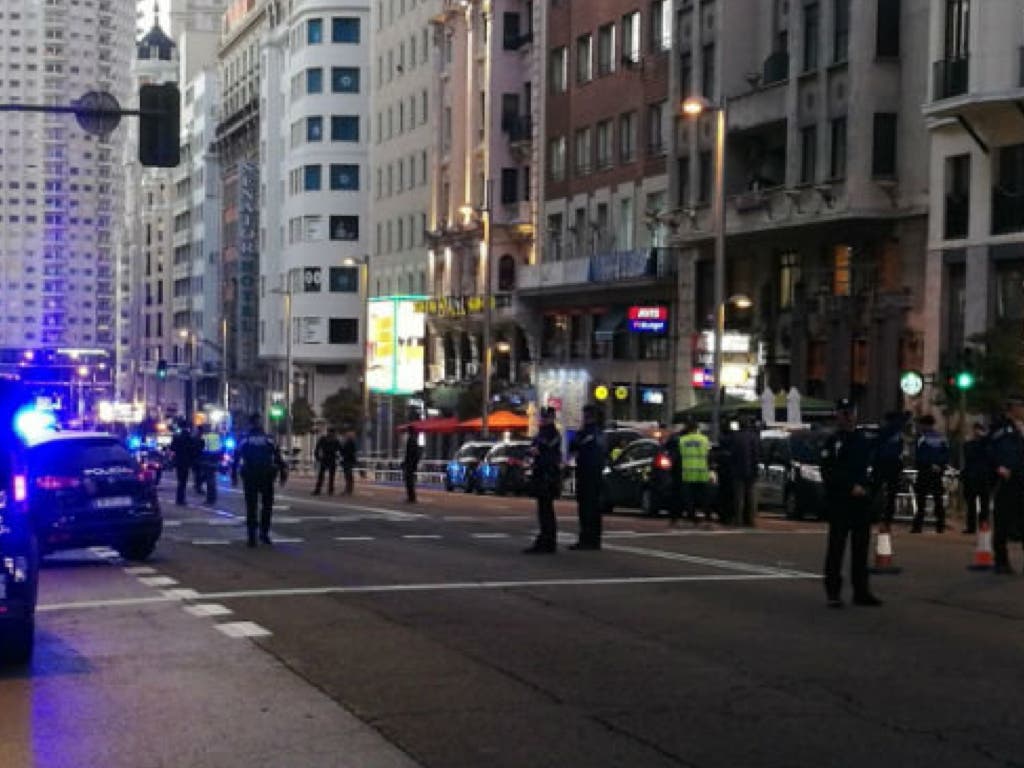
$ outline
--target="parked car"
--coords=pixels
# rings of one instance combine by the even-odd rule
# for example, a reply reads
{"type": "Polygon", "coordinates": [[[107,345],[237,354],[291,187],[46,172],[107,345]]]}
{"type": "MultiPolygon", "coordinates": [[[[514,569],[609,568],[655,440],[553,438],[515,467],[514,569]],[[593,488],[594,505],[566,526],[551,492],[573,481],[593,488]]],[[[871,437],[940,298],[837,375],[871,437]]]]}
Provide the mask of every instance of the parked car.
{"type": "Polygon", "coordinates": [[[493,492],[500,496],[509,493],[526,493],[529,489],[532,460],[529,454],[531,443],[527,441],[509,441],[496,444],[490,449],[477,467],[475,489],[478,493],[493,492]]]}
{"type": "Polygon", "coordinates": [[[639,508],[646,515],[657,515],[664,509],[669,509],[672,502],[672,460],[661,444],[654,440],[645,438],[634,441],[626,446],[620,455],[605,468],[603,475],[602,504],[605,512],[611,512],[617,507],[639,508]]]}
{"type": "Polygon", "coordinates": [[[92,546],[111,546],[128,560],[144,560],[151,555],[162,532],[162,517],[153,475],[142,467],[116,437],[101,433],[53,433],[30,444],[24,452],[29,513],[42,555],[61,550],[92,546]]]}
{"type": "Polygon", "coordinates": [[[477,470],[479,465],[489,451],[494,447],[495,443],[491,441],[470,441],[461,446],[446,466],[445,489],[450,492],[459,487],[467,493],[475,490],[477,482],[477,470]]]}
{"type": "Polygon", "coordinates": [[[648,439],[647,436],[637,429],[624,427],[614,427],[604,430],[604,436],[610,458],[617,447],[623,451],[625,447],[639,440],[648,439]]]}

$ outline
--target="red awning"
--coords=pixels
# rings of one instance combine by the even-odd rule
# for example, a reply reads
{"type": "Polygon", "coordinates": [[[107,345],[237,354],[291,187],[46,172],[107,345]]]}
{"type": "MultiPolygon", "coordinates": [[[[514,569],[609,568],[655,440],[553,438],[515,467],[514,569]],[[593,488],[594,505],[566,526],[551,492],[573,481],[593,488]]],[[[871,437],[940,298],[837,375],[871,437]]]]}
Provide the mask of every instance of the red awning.
{"type": "MultiPolygon", "coordinates": [[[[514,431],[526,430],[530,427],[528,417],[508,411],[497,411],[489,415],[488,422],[488,430],[505,430],[514,431]]],[[[482,417],[462,422],[458,425],[459,429],[470,431],[482,429],[482,417]]]]}

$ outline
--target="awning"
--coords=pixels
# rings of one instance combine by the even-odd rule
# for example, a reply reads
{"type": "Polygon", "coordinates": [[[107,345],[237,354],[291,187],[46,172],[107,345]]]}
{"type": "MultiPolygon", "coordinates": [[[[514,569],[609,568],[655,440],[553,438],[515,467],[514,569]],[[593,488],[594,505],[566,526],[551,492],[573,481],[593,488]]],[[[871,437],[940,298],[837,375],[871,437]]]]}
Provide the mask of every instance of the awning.
{"type": "Polygon", "coordinates": [[[615,333],[620,329],[625,319],[626,313],[625,308],[612,308],[597,321],[594,331],[595,340],[601,342],[612,342],[615,333]]]}
{"type": "Polygon", "coordinates": [[[454,434],[457,430],[459,426],[458,419],[453,417],[438,417],[415,421],[400,425],[395,429],[404,430],[411,427],[418,432],[434,434],[454,434]]]}
{"type": "MultiPolygon", "coordinates": [[[[502,431],[517,431],[529,429],[529,418],[509,411],[501,410],[490,414],[488,418],[488,429],[502,431]]],[[[482,430],[482,417],[462,422],[458,426],[461,430],[482,430]]]]}

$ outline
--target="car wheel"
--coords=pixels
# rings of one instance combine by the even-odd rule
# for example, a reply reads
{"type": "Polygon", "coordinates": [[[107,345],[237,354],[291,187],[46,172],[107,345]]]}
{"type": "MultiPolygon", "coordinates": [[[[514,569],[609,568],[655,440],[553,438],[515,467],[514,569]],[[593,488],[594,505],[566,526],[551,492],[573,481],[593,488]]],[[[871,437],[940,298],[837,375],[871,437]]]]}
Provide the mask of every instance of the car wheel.
{"type": "Polygon", "coordinates": [[[118,549],[119,554],[126,560],[137,561],[143,561],[148,559],[152,554],[155,549],[157,542],[157,537],[135,537],[124,542],[118,549]]]}
{"type": "Polygon", "coordinates": [[[19,623],[0,632],[0,661],[16,666],[24,666],[30,663],[33,655],[35,634],[34,629],[34,620],[30,619],[19,623]]]}
{"type": "Polygon", "coordinates": [[[642,493],[640,503],[643,514],[647,516],[654,517],[658,515],[660,510],[656,507],[653,491],[649,488],[645,488],[642,493]]]}

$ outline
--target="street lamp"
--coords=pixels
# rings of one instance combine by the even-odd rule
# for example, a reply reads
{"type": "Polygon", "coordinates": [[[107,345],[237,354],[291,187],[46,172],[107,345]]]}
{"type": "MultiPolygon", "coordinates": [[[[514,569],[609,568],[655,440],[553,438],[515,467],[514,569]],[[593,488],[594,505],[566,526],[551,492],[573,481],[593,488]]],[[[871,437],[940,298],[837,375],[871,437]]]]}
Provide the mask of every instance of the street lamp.
{"type": "Polygon", "coordinates": [[[196,351],[197,336],[194,331],[190,331],[182,327],[178,332],[179,337],[186,343],[187,350],[188,378],[187,380],[188,390],[185,400],[186,419],[193,424],[195,410],[196,388],[194,368],[197,356],[196,351]]]}
{"type": "Polygon", "coordinates": [[[364,254],[359,259],[349,256],[344,259],[343,264],[347,266],[360,266],[360,289],[363,299],[363,315],[362,324],[364,340],[363,350],[362,415],[363,431],[364,455],[370,455],[370,406],[369,359],[369,274],[370,258],[369,254],[364,254]]]}
{"type": "Polygon", "coordinates": [[[727,100],[723,97],[720,104],[715,104],[702,97],[689,97],[682,102],[681,109],[683,115],[690,119],[697,119],[706,112],[716,112],[715,173],[713,212],[715,235],[714,260],[714,297],[715,313],[713,367],[714,388],[713,393],[711,433],[713,442],[719,441],[723,389],[721,381],[722,357],[722,348],[725,320],[725,211],[725,168],[727,109],[727,100]]]}

